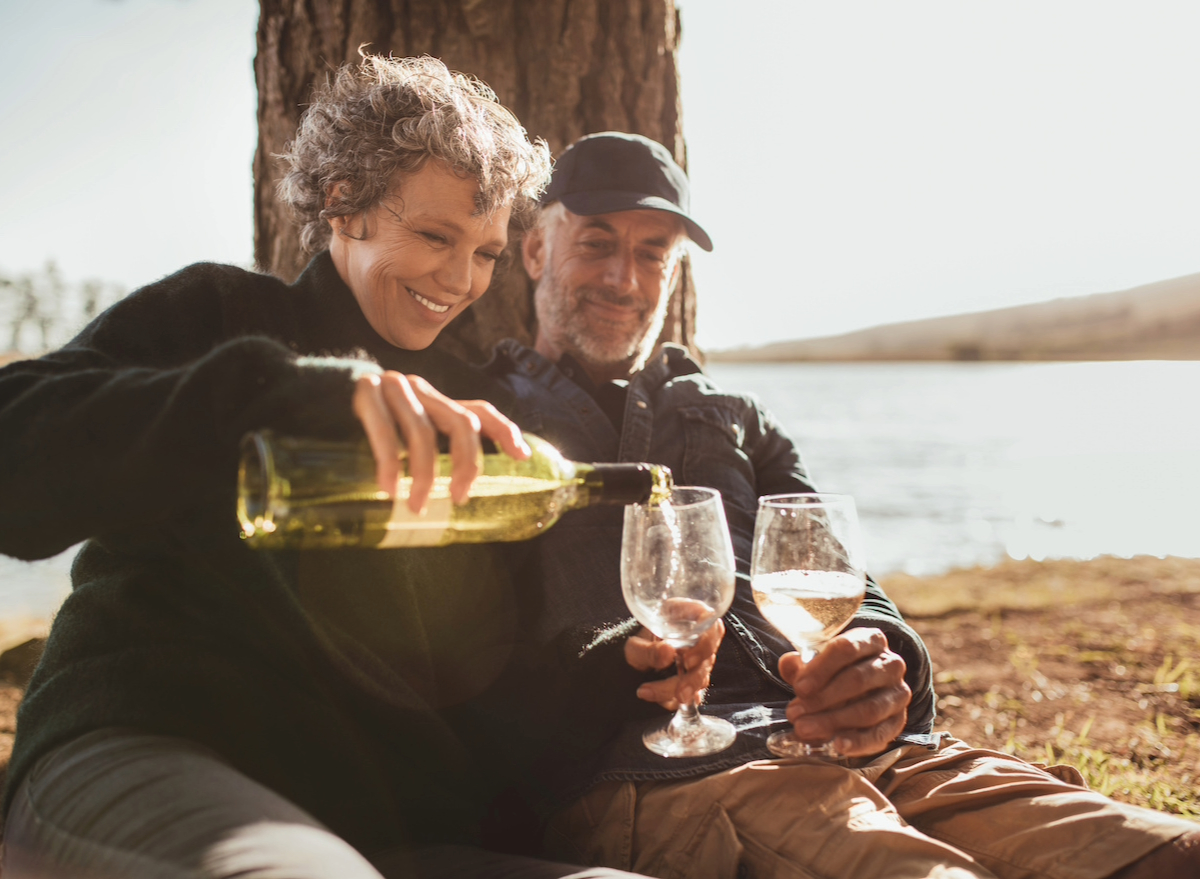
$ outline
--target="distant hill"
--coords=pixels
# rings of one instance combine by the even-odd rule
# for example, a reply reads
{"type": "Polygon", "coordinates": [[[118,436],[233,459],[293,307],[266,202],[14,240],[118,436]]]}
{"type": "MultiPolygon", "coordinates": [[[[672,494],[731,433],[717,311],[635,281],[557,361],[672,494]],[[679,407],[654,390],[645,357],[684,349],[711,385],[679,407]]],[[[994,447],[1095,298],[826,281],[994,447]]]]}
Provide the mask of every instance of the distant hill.
{"type": "Polygon", "coordinates": [[[710,361],[816,361],[1075,360],[1200,359],[1200,273],[1117,292],[1052,300],[1048,302],[973,313],[884,325],[841,335],[776,343],[761,347],[705,352],[710,361]]]}

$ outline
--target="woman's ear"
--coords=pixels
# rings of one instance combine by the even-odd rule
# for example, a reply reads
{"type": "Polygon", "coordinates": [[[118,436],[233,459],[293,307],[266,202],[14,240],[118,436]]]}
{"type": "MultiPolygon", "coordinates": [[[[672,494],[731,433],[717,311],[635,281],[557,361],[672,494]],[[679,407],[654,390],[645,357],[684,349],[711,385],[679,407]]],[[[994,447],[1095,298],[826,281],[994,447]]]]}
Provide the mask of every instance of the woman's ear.
{"type": "Polygon", "coordinates": [[[326,192],[326,196],[324,205],[327,209],[333,204],[335,200],[339,200],[344,197],[347,186],[346,181],[338,181],[329,186],[326,192]]]}
{"type": "Polygon", "coordinates": [[[521,245],[523,262],[526,272],[531,279],[536,282],[540,281],[545,269],[546,251],[545,230],[540,225],[525,233],[521,245]]]}
{"type": "MultiPolygon", "coordinates": [[[[356,215],[335,215],[327,218],[333,237],[337,238],[346,234],[347,225],[356,215]]],[[[324,205],[326,210],[343,197],[346,187],[345,182],[340,181],[331,185],[327,191],[324,205]]]]}

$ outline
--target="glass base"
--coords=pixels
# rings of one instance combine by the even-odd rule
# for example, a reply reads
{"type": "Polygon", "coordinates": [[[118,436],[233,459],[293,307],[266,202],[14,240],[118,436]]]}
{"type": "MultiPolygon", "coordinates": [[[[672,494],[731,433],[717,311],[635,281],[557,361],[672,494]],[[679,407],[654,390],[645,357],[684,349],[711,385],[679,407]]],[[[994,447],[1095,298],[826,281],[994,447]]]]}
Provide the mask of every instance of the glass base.
{"type": "Polygon", "coordinates": [[[688,757],[709,755],[727,749],[736,739],[736,728],[729,722],[719,718],[700,715],[697,721],[679,724],[675,718],[665,726],[643,734],[643,743],[651,751],[665,757],[688,757]]]}
{"type": "Polygon", "coordinates": [[[836,759],[840,757],[832,742],[818,743],[807,743],[796,738],[794,732],[790,731],[775,732],[767,738],[767,749],[773,754],[779,757],[791,757],[814,756],[836,759]]]}

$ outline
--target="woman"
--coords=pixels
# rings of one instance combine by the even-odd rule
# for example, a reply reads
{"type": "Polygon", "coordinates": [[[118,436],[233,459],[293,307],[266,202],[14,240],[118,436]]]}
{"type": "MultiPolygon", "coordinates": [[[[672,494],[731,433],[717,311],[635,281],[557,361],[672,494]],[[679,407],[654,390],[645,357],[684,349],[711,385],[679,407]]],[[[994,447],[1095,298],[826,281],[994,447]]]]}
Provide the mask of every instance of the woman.
{"type": "Polygon", "coordinates": [[[305,247],[320,251],[294,285],[227,266],[198,264],[142,289],[107,311],[60,351],[0,370],[0,458],[13,464],[0,477],[0,552],[32,560],[87,540],[72,569],[73,584],[24,699],[6,792],[5,876],[377,877],[385,875],[500,875],[500,868],[461,849],[411,855],[414,847],[474,841],[493,783],[472,744],[477,709],[507,670],[521,603],[503,546],[418,551],[252,552],[237,536],[234,490],[239,438],[249,430],[371,441],[381,485],[395,485],[398,443],[406,442],[415,483],[409,506],[420,509],[431,485],[436,433],[448,434],[455,463],[452,494],[460,500],[474,475],[481,433],[512,455],[527,455],[515,426],[479,397],[498,397],[475,370],[426,348],[449,321],[485,291],[507,240],[508,220],[524,217],[549,175],[548,155],[484,87],[433,60],[368,58],[317,93],[286,156],[291,169],[280,191],[301,219],[305,247]]]}

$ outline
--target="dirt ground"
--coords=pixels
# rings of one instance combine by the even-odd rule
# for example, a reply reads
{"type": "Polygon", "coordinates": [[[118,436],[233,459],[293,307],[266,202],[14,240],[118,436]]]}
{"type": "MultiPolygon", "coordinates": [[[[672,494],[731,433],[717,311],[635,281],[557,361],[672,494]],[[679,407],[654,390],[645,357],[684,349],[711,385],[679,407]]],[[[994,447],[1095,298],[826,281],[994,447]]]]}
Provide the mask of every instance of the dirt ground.
{"type": "MultiPolygon", "coordinates": [[[[1089,561],[1007,562],[993,568],[959,571],[937,578],[892,577],[882,583],[929,646],[934,661],[939,717],[937,727],[977,746],[1007,751],[1035,762],[1076,764],[1092,787],[1118,799],[1200,818],[1200,585],[1200,560],[1143,558],[1103,558],[1089,561]]],[[[0,665],[0,774],[10,753],[25,657],[10,654],[0,665]]]]}
{"type": "Polygon", "coordinates": [[[925,579],[894,577],[882,583],[927,644],[933,657],[939,717],[936,727],[974,745],[1006,751],[1035,762],[1076,764],[1092,788],[1121,800],[1200,818],[1200,560],[1143,558],[1082,561],[1015,562],[925,579]]]}

